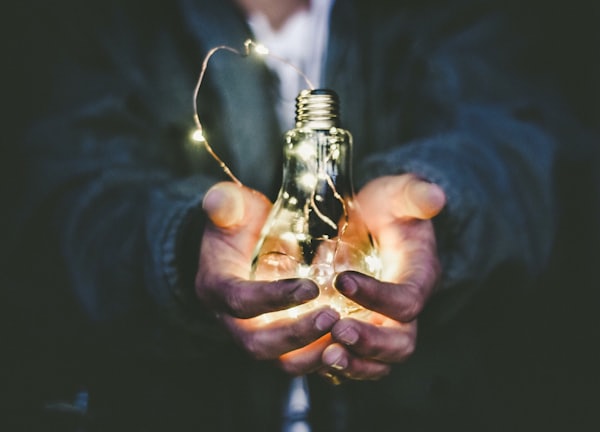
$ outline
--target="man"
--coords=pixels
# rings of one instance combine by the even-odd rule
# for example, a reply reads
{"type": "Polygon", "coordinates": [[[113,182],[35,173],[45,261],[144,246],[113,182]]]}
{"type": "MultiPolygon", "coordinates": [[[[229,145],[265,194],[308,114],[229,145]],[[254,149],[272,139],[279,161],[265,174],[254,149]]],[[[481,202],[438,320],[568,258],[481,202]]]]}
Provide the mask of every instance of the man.
{"type": "Polygon", "coordinates": [[[322,83],[340,95],[344,125],[353,133],[360,202],[383,253],[393,261],[409,250],[407,264],[383,282],[356,273],[340,275],[336,287],[345,295],[382,315],[380,326],[342,318],[326,306],[296,320],[269,327],[249,325],[246,318],[310,300],[318,291],[310,280],[259,282],[246,280],[250,254],[279,182],[281,129],[276,112],[278,82],[261,61],[223,55],[212,61],[197,105],[211,144],[246,186],[226,185],[217,163],[187,139],[193,128],[191,94],[203,55],[215,45],[239,46],[252,35],[244,17],[263,11],[275,28],[309,7],[306,3],[282,2],[276,14],[263,2],[220,3],[182,0],[177,3],[105,4],[89,10],[72,4],[75,20],[64,27],[45,113],[31,126],[26,143],[30,182],[20,228],[26,239],[47,238],[34,257],[42,265],[41,278],[65,281],[52,287],[50,298],[68,298],[79,328],[66,334],[86,363],[79,383],[90,390],[90,428],[241,430],[278,430],[289,374],[317,373],[345,385],[333,387],[317,376],[311,375],[313,430],[432,430],[448,424],[468,430],[503,429],[512,419],[491,417],[495,395],[488,385],[485,357],[478,342],[546,264],[555,231],[552,173],[557,145],[549,119],[561,110],[546,99],[547,91],[518,70],[522,41],[506,37],[507,18],[487,2],[410,2],[400,5],[337,2],[332,6],[322,83]]]}

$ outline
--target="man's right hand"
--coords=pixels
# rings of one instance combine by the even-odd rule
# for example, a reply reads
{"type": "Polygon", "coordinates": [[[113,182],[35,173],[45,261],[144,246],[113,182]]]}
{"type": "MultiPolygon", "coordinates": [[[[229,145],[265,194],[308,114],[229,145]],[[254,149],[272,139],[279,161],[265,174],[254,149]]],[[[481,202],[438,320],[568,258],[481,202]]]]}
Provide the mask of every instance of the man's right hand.
{"type": "Polygon", "coordinates": [[[271,205],[265,196],[256,191],[224,181],[212,187],[205,196],[203,206],[208,218],[201,244],[198,272],[195,281],[196,293],[203,304],[212,311],[227,329],[236,343],[254,358],[261,360],[276,360],[283,370],[298,376],[321,368],[321,354],[331,341],[329,332],[339,318],[339,314],[331,308],[325,307],[313,310],[298,318],[282,319],[267,324],[256,318],[261,314],[283,309],[304,303],[319,296],[319,289],[315,283],[307,279],[287,279],[275,281],[253,281],[248,279],[252,256],[271,205]]]}

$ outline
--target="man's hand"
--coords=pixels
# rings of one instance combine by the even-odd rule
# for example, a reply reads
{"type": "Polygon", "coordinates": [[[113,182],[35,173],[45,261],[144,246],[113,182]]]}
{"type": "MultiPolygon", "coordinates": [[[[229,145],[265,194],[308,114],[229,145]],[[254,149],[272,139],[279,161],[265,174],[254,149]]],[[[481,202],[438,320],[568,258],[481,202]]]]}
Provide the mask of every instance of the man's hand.
{"type": "Polygon", "coordinates": [[[335,284],[340,292],[374,312],[368,322],[350,318],[342,319],[335,324],[332,330],[333,343],[323,352],[322,361],[328,368],[319,372],[335,381],[342,377],[353,379],[378,379],[390,372],[392,364],[406,360],[414,352],[417,335],[417,317],[434,290],[441,271],[437,255],[435,236],[431,219],[444,208],[446,198],[441,188],[409,174],[379,178],[372,181],[361,190],[357,197],[364,218],[379,247],[382,260],[382,276],[379,280],[354,272],[345,272],[338,275],[335,284]]]}
{"type": "Polygon", "coordinates": [[[208,191],[203,202],[203,207],[209,218],[202,238],[198,271],[195,282],[196,293],[205,306],[214,312],[216,317],[222,322],[237,343],[254,358],[264,360],[277,360],[282,368],[291,374],[302,374],[314,371],[321,366],[321,354],[330,341],[329,331],[339,318],[338,313],[329,308],[320,308],[295,319],[283,319],[266,324],[256,317],[264,313],[283,309],[304,303],[318,296],[319,290],[315,283],[307,279],[289,279],[270,282],[248,280],[252,255],[259,239],[260,231],[271,207],[270,202],[260,193],[232,183],[219,183],[208,191]]]}

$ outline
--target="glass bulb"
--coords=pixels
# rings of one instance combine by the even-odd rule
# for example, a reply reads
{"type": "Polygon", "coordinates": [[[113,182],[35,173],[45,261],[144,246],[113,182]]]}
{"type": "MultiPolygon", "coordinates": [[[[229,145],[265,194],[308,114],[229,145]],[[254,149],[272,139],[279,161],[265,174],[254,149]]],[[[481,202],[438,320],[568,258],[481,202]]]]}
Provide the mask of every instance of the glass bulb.
{"type": "Polygon", "coordinates": [[[380,261],[370,233],[361,217],[354,198],[351,174],[351,152],[352,138],[349,132],[339,127],[338,104],[337,95],[329,90],[305,90],[297,97],[296,116],[296,127],[285,134],[283,181],[277,198],[264,226],[253,257],[251,277],[257,280],[270,280],[299,277],[310,278],[320,286],[320,296],[309,303],[282,311],[263,315],[264,320],[269,321],[283,317],[293,317],[322,305],[330,305],[343,316],[354,315],[359,317],[369,312],[340,293],[333,286],[336,274],[346,270],[352,270],[378,277],[381,270],[380,261]]]}

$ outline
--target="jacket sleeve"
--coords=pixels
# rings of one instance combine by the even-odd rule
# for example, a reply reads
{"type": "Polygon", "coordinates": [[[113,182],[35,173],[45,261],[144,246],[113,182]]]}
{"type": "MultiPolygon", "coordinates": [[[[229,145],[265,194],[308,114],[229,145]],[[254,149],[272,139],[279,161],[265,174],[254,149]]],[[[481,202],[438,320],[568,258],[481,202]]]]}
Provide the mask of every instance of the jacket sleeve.
{"type": "Polygon", "coordinates": [[[477,298],[486,298],[489,306],[498,310],[523,295],[522,289],[540,274],[546,264],[552,247],[556,222],[553,183],[553,170],[558,146],[551,122],[561,115],[568,115],[542,87],[543,76],[527,76],[522,55],[528,48],[509,25],[510,21],[499,9],[486,7],[486,2],[452,2],[452,10],[429,10],[426,16],[415,14],[396,23],[396,45],[380,51],[379,61],[393,66],[374,72],[380,76],[373,82],[386,82],[385,88],[373,91],[373,105],[392,106],[388,101],[393,98],[400,100],[398,109],[373,120],[377,153],[366,160],[359,171],[366,175],[363,181],[383,175],[411,172],[440,185],[447,195],[447,207],[434,221],[443,271],[440,289],[427,308],[426,316],[438,323],[447,322],[477,298]],[[394,64],[391,52],[399,46],[407,51],[407,60],[400,65],[394,64]],[[401,146],[389,147],[385,143],[399,141],[401,146]]]}
{"type": "MultiPolygon", "coordinates": [[[[62,31],[66,36],[52,70],[44,79],[49,80],[46,108],[29,129],[26,140],[28,188],[20,228],[30,238],[23,243],[35,246],[35,232],[54,233],[47,238],[56,243],[44,248],[59,257],[70,291],[94,327],[111,339],[111,344],[130,350],[175,356],[182,347],[196,353],[206,353],[221,337],[209,314],[203,311],[195,297],[193,284],[204,217],[200,208],[204,191],[218,180],[218,173],[191,169],[187,157],[190,151],[199,159],[206,158],[205,154],[190,147],[188,134],[192,129],[192,90],[195,68],[182,60],[177,46],[162,32],[136,29],[121,15],[111,15],[110,25],[101,32],[93,25],[81,32],[62,31]],[[177,341],[184,341],[176,350],[177,341]]],[[[36,261],[43,264],[46,259],[41,255],[36,261]]],[[[58,289],[51,282],[47,289],[58,289]]]]}

